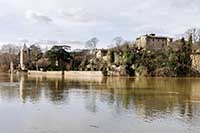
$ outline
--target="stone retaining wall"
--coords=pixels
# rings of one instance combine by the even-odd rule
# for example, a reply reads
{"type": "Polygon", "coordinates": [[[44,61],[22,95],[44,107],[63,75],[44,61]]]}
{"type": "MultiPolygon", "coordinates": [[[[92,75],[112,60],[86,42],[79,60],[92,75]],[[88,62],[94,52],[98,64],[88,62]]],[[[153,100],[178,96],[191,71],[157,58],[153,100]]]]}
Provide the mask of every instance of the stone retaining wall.
{"type": "Polygon", "coordinates": [[[64,73],[65,77],[77,76],[82,77],[80,76],[85,77],[85,76],[88,77],[102,77],[103,75],[101,71],[65,71],[64,73]]]}
{"type": "Polygon", "coordinates": [[[194,53],[196,54],[191,54],[191,56],[190,56],[192,60],[192,68],[200,72],[200,53],[194,53]]]}
{"type": "Polygon", "coordinates": [[[30,75],[38,76],[42,76],[55,77],[61,77],[62,75],[62,71],[45,71],[47,72],[39,71],[35,71],[29,70],[28,73],[30,75]]]}
{"type": "MultiPolygon", "coordinates": [[[[65,71],[64,73],[64,77],[103,77],[103,75],[101,71],[65,71]]],[[[62,76],[62,71],[48,71],[44,72],[40,71],[28,71],[28,74],[31,75],[46,76],[62,76]]]]}

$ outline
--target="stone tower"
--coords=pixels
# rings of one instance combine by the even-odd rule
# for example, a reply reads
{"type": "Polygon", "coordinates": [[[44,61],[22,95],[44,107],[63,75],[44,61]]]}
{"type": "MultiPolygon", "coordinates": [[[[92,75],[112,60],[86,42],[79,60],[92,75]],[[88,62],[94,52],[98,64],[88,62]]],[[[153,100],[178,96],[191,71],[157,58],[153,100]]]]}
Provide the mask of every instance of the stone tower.
{"type": "Polygon", "coordinates": [[[23,47],[20,51],[20,66],[21,70],[27,70],[27,68],[30,62],[30,54],[28,53],[30,53],[28,48],[27,47],[25,43],[23,47]]]}

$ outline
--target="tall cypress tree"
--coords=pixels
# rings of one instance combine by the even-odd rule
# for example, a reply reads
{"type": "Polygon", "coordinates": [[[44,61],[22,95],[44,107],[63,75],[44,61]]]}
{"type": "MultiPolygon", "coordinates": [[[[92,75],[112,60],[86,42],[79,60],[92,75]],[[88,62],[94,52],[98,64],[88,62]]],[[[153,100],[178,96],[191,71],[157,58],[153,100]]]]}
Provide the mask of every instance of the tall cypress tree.
{"type": "Polygon", "coordinates": [[[178,76],[185,76],[189,74],[191,65],[191,60],[190,56],[192,49],[192,38],[190,37],[188,42],[187,44],[184,38],[181,39],[181,43],[182,45],[180,50],[177,54],[176,52],[177,59],[178,57],[177,63],[177,67],[176,71],[178,76]]]}
{"type": "Polygon", "coordinates": [[[192,35],[193,34],[190,34],[188,41],[188,51],[190,55],[192,51],[193,40],[192,35]]]}
{"type": "Polygon", "coordinates": [[[187,43],[186,43],[184,38],[181,39],[182,46],[180,54],[178,55],[179,59],[179,65],[180,63],[179,70],[180,70],[179,73],[180,76],[185,76],[190,73],[191,63],[192,65],[191,61],[192,63],[190,56],[190,55],[192,51],[192,47],[193,43],[192,40],[192,35],[190,35],[190,36],[187,43]]]}

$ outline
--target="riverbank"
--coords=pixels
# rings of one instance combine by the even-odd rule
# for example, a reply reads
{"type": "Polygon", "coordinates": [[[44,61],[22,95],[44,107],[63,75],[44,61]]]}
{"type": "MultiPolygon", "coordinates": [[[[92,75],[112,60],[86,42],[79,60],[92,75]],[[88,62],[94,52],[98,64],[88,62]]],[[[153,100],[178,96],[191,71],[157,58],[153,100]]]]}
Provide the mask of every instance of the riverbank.
{"type": "Polygon", "coordinates": [[[100,82],[102,81],[104,77],[101,71],[64,71],[64,75],[62,72],[63,71],[48,71],[44,72],[40,71],[28,71],[28,77],[31,78],[37,78],[41,79],[46,78],[57,79],[61,79],[63,78],[69,80],[74,80],[74,79],[88,82],[92,82],[92,81],[96,82],[100,82]]]}
{"type": "MultiPolygon", "coordinates": [[[[82,79],[86,79],[101,78],[105,76],[102,71],[64,71],[64,73],[61,71],[39,71],[29,70],[28,69],[27,74],[31,76],[44,77],[48,77],[52,78],[54,77],[58,78],[58,77],[62,78],[64,75],[64,78],[77,77],[75,78],[82,79]]],[[[144,74],[136,73],[136,75],[132,77],[177,77],[170,73],[170,71],[165,71],[163,72],[158,72],[160,73],[156,76],[157,75],[151,76],[153,75],[148,75],[147,72],[144,74]]],[[[186,76],[187,77],[200,77],[200,74],[198,72],[194,71],[192,72],[191,70],[191,74],[186,76]]],[[[115,72],[109,72],[109,75],[106,76],[117,77],[121,77],[121,75],[115,72]]],[[[122,75],[122,77],[130,77],[128,76],[122,75]]]]}
{"type": "Polygon", "coordinates": [[[63,71],[45,71],[47,72],[40,71],[36,71],[28,70],[28,75],[34,75],[41,76],[56,77],[63,77],[61,76],[68,77],[78,77],[76,78],[81,77],[92,77],[90,78],[99,77],[103,77],[103,75],[101,71],[64,71],[64,75],[62,72],[63,71]]]}

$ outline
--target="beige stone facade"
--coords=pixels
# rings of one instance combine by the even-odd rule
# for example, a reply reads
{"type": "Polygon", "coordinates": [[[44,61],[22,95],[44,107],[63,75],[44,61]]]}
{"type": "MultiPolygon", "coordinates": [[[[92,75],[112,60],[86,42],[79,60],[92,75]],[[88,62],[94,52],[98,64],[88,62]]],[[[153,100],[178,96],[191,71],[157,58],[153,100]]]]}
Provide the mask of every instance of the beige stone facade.
{"type": "Polygon", "coordinates": [[[155,34],[151,34],[149,35],[145,35],[141,36],[136,39],[136,46],[139,48],[143,48],[147,50],[166,50],[167,48],[173,40],[172,38],[166,37],[156,36],[155,34]]]}
{"type": "Polygon", "coordinates": [[[200,53],[193,53],[192,55],[191,53],[192,64],[192,68],[197,71],[200,72],[200,53]]]}
{"type": "Polygon", "coordinates": [[[108,60],[107,56],[108,50],[102,49],[98,50],[96,52],[96,58],[104,61],[107,62],[108,60]]]}

